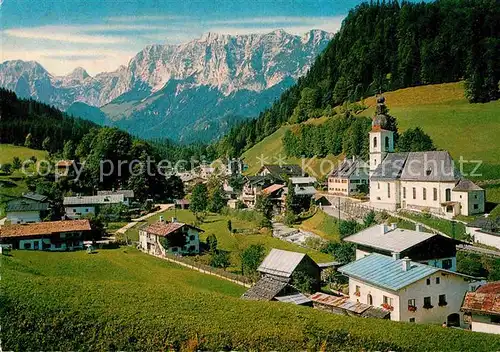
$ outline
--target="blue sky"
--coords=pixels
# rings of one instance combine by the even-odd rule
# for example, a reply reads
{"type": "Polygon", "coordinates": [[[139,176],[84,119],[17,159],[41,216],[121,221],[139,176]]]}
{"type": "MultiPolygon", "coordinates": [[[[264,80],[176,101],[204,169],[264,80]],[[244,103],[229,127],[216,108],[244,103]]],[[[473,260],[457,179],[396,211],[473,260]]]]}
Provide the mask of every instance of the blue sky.
{"type": "Polygon", "coordinates": [[[336,31],[350,8],[361,2],[361,0],[318,0],[314,1],[256,0],[141,0],[0,0],[1,51],[0,61],[18,59],[39,61],[49,72],[58,75],[66,74],[79,66],[83,67],[91,74],[114,70],[120,65],[124,65],[144,46],[155,43],[182,43],[198,38],[204,33],[211,32],[234,34],[263,33],[282,28],[291,33],[302,34],[313,28],[336,31]]]}

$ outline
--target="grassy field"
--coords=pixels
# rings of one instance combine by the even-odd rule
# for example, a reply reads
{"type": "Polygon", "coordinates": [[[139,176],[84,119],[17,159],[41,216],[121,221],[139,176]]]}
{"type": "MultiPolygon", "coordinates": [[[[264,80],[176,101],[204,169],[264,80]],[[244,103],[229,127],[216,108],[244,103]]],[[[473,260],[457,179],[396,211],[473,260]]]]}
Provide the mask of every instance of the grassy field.
{"type": "Polygon", "coordinates": [[[29,159],[34,156],[39,160],[47,158],[47,151],[36,150],[28,148],[21,146],[16,146],[8,144],[0,144],[0,164],[7,163],[12,163],[12,161],[15,156],[19,157],[23,161],[29,159]]]}
{"type": "Polygon", "coordinates": [[[327,240],[336,242],[340,241],[340,236],[338,228],[338,224],[336,220],[319,209],[314,216],[302,222],[298,227],[306,231],[312,232],[318,235],[327,240]]]}
{"type": "MultiPolygon", "coordinates": [[[[484,163],[478,171],[482,175],[476,179],[500,179],[500,140],[498,136],[499,130],[498,126],[499,122],[500,101],[491,102],[486,104],[469,104],[464,97],[463,83],[452,83],[409,88],[385,93],[386,102],[391,114],[397,118],[400,131],[419,126],[430,135],[438,148],[448,150],[457,162],[462,156],[464,160],[480,160],[484,163]]],[[[285,131],[292,126],[284,126],[244,153],[245,162],[249,165],[248,174],[254,174],[259,168],[259,157],[264,156],[271,160],[275,160],[280,155],[285,156],[282,141],[285,131]]],[[[363,102],[369,107],[359,115],[372,117],[374,111],[375,99],[370,97],[363,102]]],[[[474,165],[468,163],[464,168],[464,173],[469,174],[474,165]]],[[[301,164],[300,160],[288,157],[287,162],[301,164]]],[[[326,120],[322,118],[307,123],[320,124],[326,120]]],[[[313,169],[318,171],[319,165],[321,160],[315,160],[313,169]]],[[[336,156],[329,156],[330,160],[335,160],[336,156]]],[[[320,176],[324,176],[327,171],[323,171],[320,176]]]]}
{"type": "MultiPolygon", "coordinates": [[[[308,250],[299,246],[286,242],[280,240],[272,236],[270,231],[261,232],[255,230],[254,234],[237,234],[230,233],[227,229],[227,220],[231,219],[233,229],[240,229],[249,230],[257,229],[257,224],[252,222],[239,219],[235,217],[231,217],[215,214],[210,214],[204,219],[204,223],[198,226],[205,231],[200,236],[200,241],[205,241],[210,234],[214,234],[217,238],[218,242],[218,248],[226,250],[231,252],[231,266],[228,270],[235,271],[240,270],[240,260],[239,253],[252,244],[263,244],[268,252],[271,248],[275,248],[306,253],[318,262],[326,262],[332,260],[331,256],[314,250],[308,250]]],[[[195,217],[193,213],[187,210],[169,210],[149,219],[148,218],[147,223],[152,223],[158,221],[161,214],[168,221],[175,216],[179,221],[191,224],[195,222],[195,217]]],[[[125,233],[131,240],[138,240],[138,228],[143,224],[139,224],[125,233]]]]}
{"type": "Polygon", "coordinates": [[[6,350],[26,351],[33,350],[88,350],[167,351],[225,350],[334,351],[386,350],[405,351],[492,351],[500,349],[500,336],[490,335],[432,326],[339,316],[311,309],[277,302],[252,302],[238,299],[245,289],[229,282],[175,265],[128,248],[114,250],[101,250],[91,255],[84,252],[60,253],[14,251],[10,257],[1,256],[2,279],[0,283],[0,315],[2,319],[2,348],[6,350]]]}

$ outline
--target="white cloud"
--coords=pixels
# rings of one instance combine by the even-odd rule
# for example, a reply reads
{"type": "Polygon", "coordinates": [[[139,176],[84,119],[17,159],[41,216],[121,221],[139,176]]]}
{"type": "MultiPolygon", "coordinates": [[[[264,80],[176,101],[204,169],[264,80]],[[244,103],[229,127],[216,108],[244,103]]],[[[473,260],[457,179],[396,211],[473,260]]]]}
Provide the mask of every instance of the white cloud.
{"type": "Polygon", "coordinates": [[[118,22],[143,22],[156,21],[177,20],[181,20],[189,18],[190,17],[185,16],[167,15],[147,15],[143,16],[115,16],[107,17],[106,19],[107,21],[118,22]]]}
{"type": "Polygon", "coordinates": [[[100,35],[88,35],[80,33],[72,29],[72,27],[62,26],[41,26],[43,27],[23,28],[17,28],[4,30],[2,33],[8,36],[12,37],[25,39],[48,40],[52,41],[76,43],[91,44],[110,44],[127,42],[128,38],[124,37],[100,35]]]}

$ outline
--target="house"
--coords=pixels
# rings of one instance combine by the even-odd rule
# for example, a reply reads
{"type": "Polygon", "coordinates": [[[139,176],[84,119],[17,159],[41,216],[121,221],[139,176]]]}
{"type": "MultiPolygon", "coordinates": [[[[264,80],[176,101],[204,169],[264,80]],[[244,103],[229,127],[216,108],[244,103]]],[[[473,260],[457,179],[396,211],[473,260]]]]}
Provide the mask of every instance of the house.
{"type": "Polygon", "coordinates": [[[416,230],[401,229],[396,227],[396,224],[388,225],[383,224],[381,225],[375,225],[345,238],[344,241],[356,244],[356,260],[360,259],[372,253],[377,253],[389,256],[395,256],[399,258],[409,257],[413,261],[448,270],[456,271],[456,246],[462,242],[442,235],[422,231],[421,226],[417,225],[416,230]]]}
{"type": "Polygon", "coordinates": [[[495,218],[479,218],[471,222],[466,225],[466,232],[471,238],[473,242],[479,243],[490,246],[495,247],[500,249],[500,216],[495,218]]]}
{"type": "Polygon", "coordinates": [[[424,211],[450,218],[459,215],[466,216],[483,213],[485,208],[485,191],[469,180],[462,177],[455,167],[453,160],[447,151],[433,151],[394,153],[394,132],[389,130],[388,116],[383,112],[386,110],[383,97],[379,97],[377,101],[376,114],[372,121],[372,129],[369,135],[370,157],[370,202],[373,207],[393,211],[400,209],[406,209],[416,211],[424,211]]]}
{"type": "Polygon", "coordinates": [[[134,198],[134,191],[132,190],[123,189],[121,190],[112,190],[110,191],[106,190],[98,191],[97,194],[99,196],[104,196],[119,195],[123,195],[124,199],[123,203],[128,206],[133,202],[134,198]]]}
{"type": "Polygon", "coordinates": [[[139,230],[139,249],[147,253],[155,255],[164,255],[165,253],[174,254],[198,254],[200,251],[200,244],[199,235],[203,230],[191,225],[174,221],[170,222],[166,222],[161,219],[158,222],[145,226],[139,230]],[[163,247],[168,243],[168,248],[163,247]]]}
{"type": "Polygon", "coordinates": [[[274,300],[302,305],[310,305],[311,301],[308,297],[298,291],[294,286],[294,276],[299,273],[307,276],[312,279],[312,285],[314,290],[319,289],[320,285],[320,269],[316,263],[306,254],[281,250],[277,249],[272,249],[257,269],[261,276],[260,280],[242,296],[243,299],[254,300],[274,300]]]}
{"type": "Polygon", "coordinates": [[[316,190],[314,186],[318,180],[314,177],[290,177],[289,179],[291,183],[294,187],[295,194],[298,196],[312,197],[316,194],[316,190]]]}
{"type": "Polygon", "coordinates": [[[304,176],[304,172],[300,166],[291,164],[289,165],[266,165],[262,166],[260,170],[258,171],[257,175],[262,176],[270,176],[277,180],[282,182],[286,182],[288,178],[293,177],[299,177],[304,176]]]}
{"type": "Polygon", "coordinates": [[[271,176],[265,175],[267,176],[246,176],[245,181],[241,194],[239,198],[248,208],[253,208],[255,205],[257,195],[264,189],[274,183],[271,176]]]}
{"type": "Polygon", "coordinates": [[[349,299],[349,297],[343,296],[335,296],[327,294],[321,292],[317,292],[310,297],[314,308],[324,311],[340,315],[352,316],[369,318],[390,319],[390,312],[382,308],[359,302],[354,302],[349,299]]]}
{"type": "Polygon", "coordinates": [[[74,170],[75,165],[75,160],[59,160],[55,165],[55,174],[60,177],[66,177],[70,175],[74,170]]]}
{"type": "Polygon", "coordinates": [[[349,278],[349,295],[351,300],[386,309],[390,314],[391,320],[409,322],[442,324],[446,322],[447,326],[464,326],[463,313],[460,312],[464,295],[469,290],[469,281],[475,281],[475,278],[447,270],[411,261],[409,258],[398,259],[376,253],[373,253],[339,268],[340,272],[349,278]]]}
{"type": "Polygon", "coordinates": [[[462,311],[465,312],[466,316],[470,323],[472,331],[489,333],[500,334],[500,281],[488,283],[480,287],[474,292],[468,292],[465,297],[462,307],[462,311]]]}
{"type": "Polygon", "coordinates": [[[68,220],[64,221],[60,221],[42,222],[30,224],[5,225],[0,230],[0,242],[3,244],[11,244],[13,249],[37,250],[60,251],[83,249],[83,244],[84,236],[92,231],[91,226],[88,220],[79,220],[71,221],[68,220]]]}
{"type": "Polygon", "coordinates": [[[332,170],[328,177],[328,193],[336,195],[348,196],[368,190],[369,178],[369,165],[365,162],[358,158],[354,157],[349,159],[346,158],[340,165],[332,170]]]}
{"type": "Polygon", "coordinates": [[[8,202],[5,209],[7,221],[12,224],[20,224],[40,222],[49,208],[48,197],[34,193],[27,193],[22,196],[8,202]]]}
{"type": "Polygon", "coordinates": [[[99,210],[100,207],[107,205],[126,204],[124,194],[114,194],[112,195],[81,196],[64,197],[63,204],[65,208],[65,212],[67,217],[71,219],[78,219],[83,216],[90,214],[96,214],[99,210]]]}
{"type": "Polygon", "coordinates": [[[273,209],[275,213],[281,213],[283,210],[286,197],[286,189],[285,185],[279,184],[273,184],[268,187],[262,190],[262,194],[266,195],[273,205],[273,209]]]}
{"type": "Polygon", "coordinates": [[[175,208],[180,209],[189,209],[190,203],[190,201],[186,199],[179,199],[175,200],[175,208]]]}

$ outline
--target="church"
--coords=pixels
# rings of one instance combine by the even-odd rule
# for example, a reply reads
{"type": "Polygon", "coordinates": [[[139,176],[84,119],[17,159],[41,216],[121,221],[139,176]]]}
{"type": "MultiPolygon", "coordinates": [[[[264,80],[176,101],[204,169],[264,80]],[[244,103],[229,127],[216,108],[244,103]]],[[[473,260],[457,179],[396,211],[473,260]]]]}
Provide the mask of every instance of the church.
{"type": "Polygon", "coordinates": [[[372,128],[369,134],[370,152],[370,202],[373,207],[390,211],[395,211],[401,209],[426,212],[449,218],[459,215],[466,216],[483,213],[485,209],[485,191],[471,181],[463,178],[455,167],[452,157],[447,151],[395,152],[394,133],[391,129],[389,118],[386,113],[385,98],[382,96],[377,99],[376,113],[372,121],[372,128]]]}

